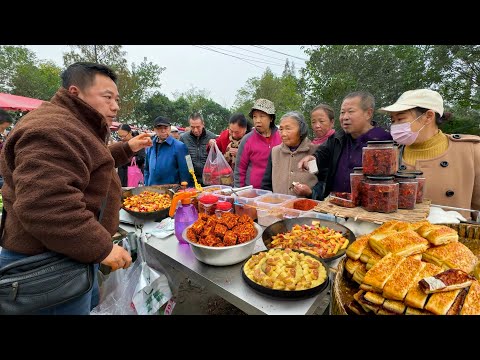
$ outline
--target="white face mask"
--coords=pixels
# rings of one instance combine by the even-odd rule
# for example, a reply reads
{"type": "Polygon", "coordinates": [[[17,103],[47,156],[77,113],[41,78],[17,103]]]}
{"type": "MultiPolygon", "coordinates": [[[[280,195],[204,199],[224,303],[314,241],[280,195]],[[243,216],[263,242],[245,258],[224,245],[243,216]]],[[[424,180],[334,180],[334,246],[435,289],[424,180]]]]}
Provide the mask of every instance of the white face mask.
{"type": "Polygon", "coordinates": [[[417,132],[413,132],[411,128],[411,124],[417,120],[426,113],[423,113],[411,122],[396,124],[391,125],[390,131],[391,137],[392,135],[393,140],[402,145],[410,145],[414,143],[418,136],[420,131],[426,126],[426,124],[420,128],[417,132]]]}

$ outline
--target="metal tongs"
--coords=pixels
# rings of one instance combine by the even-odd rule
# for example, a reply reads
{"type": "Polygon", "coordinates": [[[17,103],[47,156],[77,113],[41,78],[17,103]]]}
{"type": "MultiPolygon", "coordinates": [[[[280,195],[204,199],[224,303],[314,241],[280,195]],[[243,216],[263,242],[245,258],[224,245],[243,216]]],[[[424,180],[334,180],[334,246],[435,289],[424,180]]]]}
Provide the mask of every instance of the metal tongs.
{"type": "Polygon", "coordinates": [[[246,186],[237,188],[225,189],[221,190],[221,194],[223,195],[227,195],[227,196],[232,194],[233,193],[237,196],[239,196],[237,192],[244,191],[242,190],[252,189],[253,187],[253,185],[250,185],[246,186]]]}
{"type": "Polygon", "coordinates": [[[430,206],[435,207],[437,207],[445,209],[454,210],[467,211],[471,213],[472,215],[472,221],[475,222],[480,223],[480,210],[467,209],[463,208],[453,207],[441,205],[434,204],[430,204],[430,206]]]}

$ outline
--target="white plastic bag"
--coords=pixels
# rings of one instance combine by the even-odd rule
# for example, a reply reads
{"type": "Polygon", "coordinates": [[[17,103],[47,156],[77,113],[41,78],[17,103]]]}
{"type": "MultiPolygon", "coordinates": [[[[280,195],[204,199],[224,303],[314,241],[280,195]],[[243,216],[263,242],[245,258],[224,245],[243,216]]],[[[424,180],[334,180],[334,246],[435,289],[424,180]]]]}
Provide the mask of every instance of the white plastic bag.
{"type": "Polygon", "coordinates": [[[138,314],[141,315],[150,315],[157,314],[158,310],[173,296],[166,275],[151,268],[146,264],[146,252],[145,245],[146,239],[144,234],[141,234],[138,246],[138,256],[137,260],[141,258],[141,272],[134,293],[132,301],[138,314]]]}

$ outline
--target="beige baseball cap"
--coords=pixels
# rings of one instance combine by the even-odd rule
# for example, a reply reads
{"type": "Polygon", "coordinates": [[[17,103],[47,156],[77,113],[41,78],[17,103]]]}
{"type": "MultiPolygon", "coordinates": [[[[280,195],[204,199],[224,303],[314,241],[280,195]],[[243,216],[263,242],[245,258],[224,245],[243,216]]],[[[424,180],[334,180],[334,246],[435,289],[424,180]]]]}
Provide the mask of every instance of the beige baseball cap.
{"type": "Polygon", "coordinates": [[[381,112],[396,112],[408,110],[417,107],[433,110],[442,116],[444,111],[443,100],[441,96],[438,92],[428,89],[417,89],[407,91],[402,94],[395,103],[389,106],[380,108],[378,111],[381,112]]]}
{"type": "Polygon", "coordinates": [[[179,132],[178,128],[177,127],[172,125],[171,128],[171,132],[179,132]]]}

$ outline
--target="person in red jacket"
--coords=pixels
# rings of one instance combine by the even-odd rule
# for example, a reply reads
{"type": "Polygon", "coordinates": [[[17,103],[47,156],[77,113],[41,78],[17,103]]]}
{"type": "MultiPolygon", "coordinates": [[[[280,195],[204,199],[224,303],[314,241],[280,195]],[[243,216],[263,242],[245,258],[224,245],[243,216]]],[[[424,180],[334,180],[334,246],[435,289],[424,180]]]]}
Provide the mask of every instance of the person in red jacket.
{"type": "Polygon", "coordinates": [[[221,132],[218,138],[210,140],[207,146],[207,151],[209,151],[210,146],[212,146],[215,142],[229,164],[233,169],[235,165],[235,161],[241,139],[248,133],[253,129],[251,124],[242,113],[235,113],[230,117],[229,122],[229,128],[221,132]]]}

